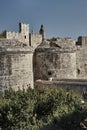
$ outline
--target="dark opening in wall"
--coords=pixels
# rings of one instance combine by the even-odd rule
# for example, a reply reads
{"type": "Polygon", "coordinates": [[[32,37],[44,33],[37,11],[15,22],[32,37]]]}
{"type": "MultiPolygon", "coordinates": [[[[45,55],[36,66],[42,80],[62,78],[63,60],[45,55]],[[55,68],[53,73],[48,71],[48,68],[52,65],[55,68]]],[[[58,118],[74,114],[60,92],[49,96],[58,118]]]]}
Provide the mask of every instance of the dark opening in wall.
{"type": "Polygon", "coordinates": [[[52,72],[50,71],[48,71],[48,75],[52,75],[52,72]]]}
{"type": "Polygon", "coordinates": [[[23,37],[26,39],[26,36],[23,37]]]}
{"type": "Polygon", "coordinates": [[[80,69],[77,69],[77,73],[80,74],[80,69]]]}

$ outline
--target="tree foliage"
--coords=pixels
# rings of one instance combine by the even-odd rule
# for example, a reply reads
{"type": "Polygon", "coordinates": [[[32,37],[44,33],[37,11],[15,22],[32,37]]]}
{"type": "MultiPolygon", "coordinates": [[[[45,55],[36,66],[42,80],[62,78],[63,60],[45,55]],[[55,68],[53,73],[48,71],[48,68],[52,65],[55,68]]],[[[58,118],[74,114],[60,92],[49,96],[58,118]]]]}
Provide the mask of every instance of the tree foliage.
{"type": "Polygon", "coordinates": [[[1,95],[0,96],[0,128],[3,130],[51,130],[51,129],[53,126],[54,130],[58,130],[59,127],[63,128],[65,130],[72,125],[73,129],[75,125],[75,130],[79,124],[79,128],[82,128],[83,124],[85,127],[86,114],[86,110],[85,108],[85,112],[82,108],[80,112],[79,109],[81,106],[81,97],[73,92],[72,91],[68,92],[65,91],[61,89],[46,89],[42,92],[38,92],[37,90],[28,88],[27,90],[23,89],[24,90],[19,90],[15,92],[12,88],[9,88],[9,90],[7,90],[1,95]],[[73,121],[75,121],[76,122],[72,124],[73,121]],[[79,117],[79,121],[78,119],[79,117]]]}
{"type": "Polygon", "coordinates": [[[0,34],[0,38],[6,38],[6,30],[5,30],[0,34]]]}

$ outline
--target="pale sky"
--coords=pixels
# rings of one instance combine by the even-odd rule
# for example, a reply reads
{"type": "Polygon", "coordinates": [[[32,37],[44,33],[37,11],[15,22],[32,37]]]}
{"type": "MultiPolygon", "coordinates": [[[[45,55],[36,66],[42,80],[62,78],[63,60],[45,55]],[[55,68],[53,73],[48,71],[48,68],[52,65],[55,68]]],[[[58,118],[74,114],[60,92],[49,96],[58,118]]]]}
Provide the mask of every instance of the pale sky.
{"type": "Polygon", "coordinates": [[[18,24],[19,22],[26,23],[30,25],[30,30],[32,30],[33,29],[35,33],[38,33],[40,28],[40,25],[43,24],[45,29],[45,33],[47,38],[56,37],[67,37],[76,38],[79,36],[87,36],[87,0],[0,0],[0,32],[1,32],[6,29],[6,30],[13,31],[18,31],[18,24]]]}

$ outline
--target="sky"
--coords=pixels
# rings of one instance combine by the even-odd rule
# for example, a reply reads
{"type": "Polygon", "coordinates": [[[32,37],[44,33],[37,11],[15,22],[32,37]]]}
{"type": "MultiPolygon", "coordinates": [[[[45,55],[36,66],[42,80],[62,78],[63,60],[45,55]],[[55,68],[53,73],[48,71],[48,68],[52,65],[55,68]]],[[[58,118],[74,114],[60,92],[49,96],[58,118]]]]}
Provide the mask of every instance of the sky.
{"type": "Polygon", "coordinates": [[[79,36],[87,36],[87,0],[0,0],[0,32],[2,32],[4,30],[13,31],[17,32],[18,30],[18,26],[19,22],[29,24],[30,28],[30,32],[33,29],[35,33],[38,33],[41,25],[42,23],[44,26],[46,38],[59,37],[70,37],[75,39],[79,36]]]}

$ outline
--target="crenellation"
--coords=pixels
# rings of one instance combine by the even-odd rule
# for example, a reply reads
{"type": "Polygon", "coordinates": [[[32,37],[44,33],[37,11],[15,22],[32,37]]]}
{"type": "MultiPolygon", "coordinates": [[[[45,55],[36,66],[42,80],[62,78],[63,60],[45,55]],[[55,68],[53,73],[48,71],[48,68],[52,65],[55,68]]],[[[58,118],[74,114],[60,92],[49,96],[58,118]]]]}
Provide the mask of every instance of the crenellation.
{"type": "Polygon", "coordinates": [[[29,45],[29,24],[27,24],[19,23],[19,32],[15,33],[17,32],[6,32],[6,38],[9,39],[15,39],[26,44],[28,47],[29,45]]]}
{"type": "Polygon", "coordinates": [[[36,48],[42,41],[42,35],[41,34],[37,34],[33,33],[34,34],[30,33],[29,32],[29,24],[19,23],[19,32],[13,32],[7,31],[6,34],[6,38],[9,39],[15,39],[21,42],[22,42],[28,46],[33,46],[31,47],[36,48]]]}

